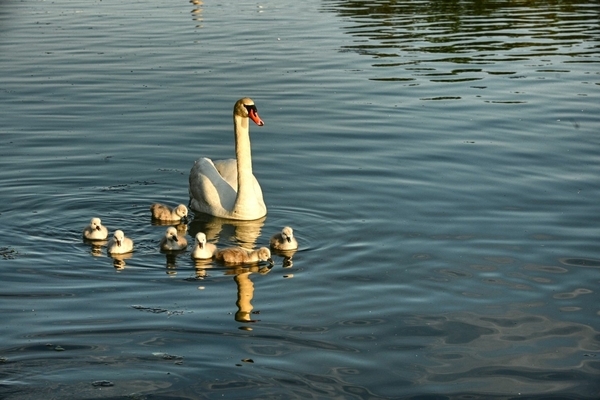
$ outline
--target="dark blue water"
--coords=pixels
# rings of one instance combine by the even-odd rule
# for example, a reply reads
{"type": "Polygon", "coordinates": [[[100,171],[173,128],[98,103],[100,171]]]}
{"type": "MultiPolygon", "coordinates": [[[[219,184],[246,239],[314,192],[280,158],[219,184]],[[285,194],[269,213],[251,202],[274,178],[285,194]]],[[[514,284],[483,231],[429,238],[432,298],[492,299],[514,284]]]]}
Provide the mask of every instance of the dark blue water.
{"type": "Polygon", "coordinates": [[[358,2],[324,1],[263,3],[68,1],[4,2],[0,10],[0,214],[0,397],[9,399],[48,398],[413,398],[597,398],[600,392],[599,226],[600,172],[600,28],[597,2],[358,2]],[[166,227],[152,223],[148,207],[152,202],[188,203],[188,173],[196,157],[233,158],[232,106],[239,97],[252,96],[266,125],[251,128],[254,172],[262,187],[269,214],[261,221],[234,223],[197,214],[186,230],[189,243],[200,230],[221,247],[237,244],[260,247],[285,225],[292,226],[301,245],[290,261],[276,254],[273,269],[262,265],[227,269],[213,263],[195,265],[188,251],[170,258],[157,249],[166,227]],[[81,239],[81,230],[96,215],[112,230],[121,229],[136,242],[131,258],[116,261],[81,239]]]}

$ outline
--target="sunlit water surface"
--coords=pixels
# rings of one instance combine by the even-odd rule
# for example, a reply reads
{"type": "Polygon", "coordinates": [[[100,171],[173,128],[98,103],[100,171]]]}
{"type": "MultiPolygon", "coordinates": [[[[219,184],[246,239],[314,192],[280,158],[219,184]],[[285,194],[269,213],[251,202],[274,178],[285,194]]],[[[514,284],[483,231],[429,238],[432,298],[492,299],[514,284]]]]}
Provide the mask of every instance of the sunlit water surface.
{"type": "Polygon", "coordinates": [[[251,2],[68,1],[4,1],[0,10],[0,338],[0,398],[412,398],[597,398],[600,392],[600,224],[600,32],[598,3],[594,1],[486,2],[303,1],[251,2]],[[201,230],[217,245],[262,246],[285,225],[293,226],[301,247],[290,259],[276,254],[274,268],[264,264],[236,269],[192,262],[189,251],[170,257],[157,251],[165,227],[152,223],[148,207],[157,200],[172,205],[188,202],[188,171],[198,156],[233,157],[232,105],[241,96],[252,96],[266,125],[251,128],[254,173],[260,180],[269,211],[264,220],[237,224],[197,214],[188,227],[188,241],[201,230]],[[131,258],[114,260],[81,239],[81,230],[96,215],[112,230],[121,229],[136,242],[131,258]]]}

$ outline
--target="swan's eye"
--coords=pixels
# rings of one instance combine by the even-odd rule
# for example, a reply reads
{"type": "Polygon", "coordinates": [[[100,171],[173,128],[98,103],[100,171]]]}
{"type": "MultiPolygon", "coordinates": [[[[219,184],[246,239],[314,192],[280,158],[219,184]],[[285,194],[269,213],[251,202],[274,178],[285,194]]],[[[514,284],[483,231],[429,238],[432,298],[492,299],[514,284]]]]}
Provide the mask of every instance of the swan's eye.
{"type": "Polygon", "coordinates": [[[255,105],[244,105],[244,106],[249,114],[252,112],[250,111],[252,111],[257,114],[257,109],[255,105]]]}

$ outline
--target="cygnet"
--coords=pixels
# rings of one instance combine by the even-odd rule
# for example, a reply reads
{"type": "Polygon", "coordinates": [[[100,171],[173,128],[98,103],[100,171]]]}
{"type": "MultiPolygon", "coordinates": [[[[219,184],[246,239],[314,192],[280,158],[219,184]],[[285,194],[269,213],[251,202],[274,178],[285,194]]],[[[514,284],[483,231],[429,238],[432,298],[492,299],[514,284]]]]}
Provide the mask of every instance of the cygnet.
{"type": "Polygon", "coordinates": [[[293,230],[290,226],[285,226],[280,233],[278,233],[271,237],[270,241],[270,245],[272,249],[277,250],[294,250],[298,248],[298,244],[296,239],[293,234],[293,230]]]}
{"type": "Polygon", "coordinates": [[[91,219],[90,223],[83,231],[83,238],[90,240],[105,240],[108,236],[108,231],[106,227],[102,225],[100,218],[95,217],[91,219]]]}
{"type": "Polygon", "coordinates": [[[196,233],[196,243],[192,253],[192,258],[197,259],[209,259],[213,257],[213,255],[217,252],[217,248],[214,244],[206,242],[206,236],[203,232],[196,233]]]}
{"type": "Polygon", "coordinates": [[[107,250],[109,254],[120,254],[129,253],[133,251],[133,241],[129,238],[125,236],[123,230],[116,230],[114,233],[113,238],[109,241],[107,250]]]}
{"type": "Polygon", "coordinates": [[[169,227],[166,231],[164,236],[161,240],[160,245],[160,249],[164,251],[171,251],[184,250],[187,246],[187,241],[184,235],[178,235],[177,229],[174,227],[169,227]]]}
{"type": "Polygon", "coordinates": [[[153,203],[150,207],[152,218],[163,221],[179,221],[187,218],[188,214],[188,209],[184,204],[180,204],[172,209],[168,206],[160,203],[153,203]]]}
{"type": "Polygon", "coordinates": [[[215,256],[216,260],[229,264],[250,264],[257,263],[261,261],[266,261],[272,264],[271,253],[269,249],[265,247],[262,247],[257,250],[252,251],[248,251],[240,247],[231,247],[217,252],[215,256]]]}

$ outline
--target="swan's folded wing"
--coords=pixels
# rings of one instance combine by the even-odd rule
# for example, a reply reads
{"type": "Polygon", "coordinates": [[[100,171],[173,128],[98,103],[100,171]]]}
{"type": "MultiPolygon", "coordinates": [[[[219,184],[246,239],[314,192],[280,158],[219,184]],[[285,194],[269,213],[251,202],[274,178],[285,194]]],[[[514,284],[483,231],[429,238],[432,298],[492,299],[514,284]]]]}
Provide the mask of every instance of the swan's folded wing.
{"type": "Polygon", "coordinates": [[[191,206],[198,211],[210,213],[218,208],[224,211],[232,209],[237,195],[236,189],[229,184],[220,174],[212,160],[205,158],[199,158],[195,163],[191,170],[189,180],[189,191],[191,202],[191,206]]]}
{"type": "Polygon", "coordinates": [[[237,191],[238,184],[237,181],[238,177],[237,164],[236,159],[226,159],[222,160],[217,160],[213,161],[214,166],[223,179],[233,188],[237,191]]]}

